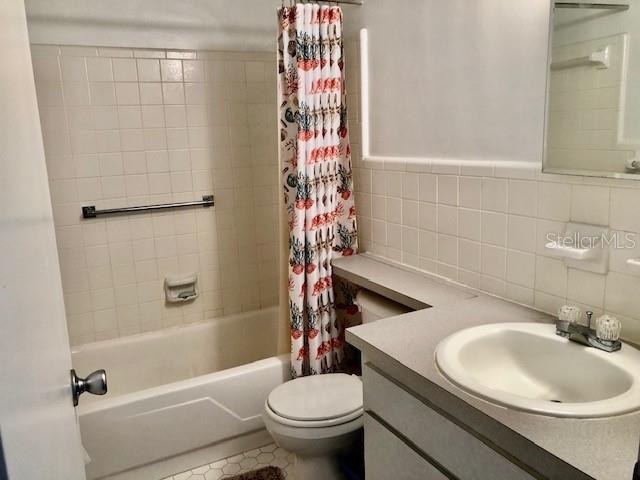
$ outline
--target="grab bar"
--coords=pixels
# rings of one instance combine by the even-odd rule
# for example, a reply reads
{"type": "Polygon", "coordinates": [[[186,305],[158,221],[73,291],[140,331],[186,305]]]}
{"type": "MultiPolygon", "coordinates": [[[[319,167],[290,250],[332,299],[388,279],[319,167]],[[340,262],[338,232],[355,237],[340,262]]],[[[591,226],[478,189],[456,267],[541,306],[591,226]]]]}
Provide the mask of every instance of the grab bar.
{"type": "Polygon", "coordinates": [[[201,201],[182,202],[128,207],[98,210],[95,205],[85,206],[82,207],[82,214],[83,218],[95,218],[102,215],[125,214],[146,211],[181,208],[195,206],[209,207],[214,206],[214,199],[213,195],[203,195],[201,201]]]}
{"type": "Polygon", "coordinates": [[[603,9],[623,11],[627,10],[631,7],[627,4],[620,4],[598,3],[567,2],[555,2],[554,4],[556,8],[587,9],[603,9]]]}

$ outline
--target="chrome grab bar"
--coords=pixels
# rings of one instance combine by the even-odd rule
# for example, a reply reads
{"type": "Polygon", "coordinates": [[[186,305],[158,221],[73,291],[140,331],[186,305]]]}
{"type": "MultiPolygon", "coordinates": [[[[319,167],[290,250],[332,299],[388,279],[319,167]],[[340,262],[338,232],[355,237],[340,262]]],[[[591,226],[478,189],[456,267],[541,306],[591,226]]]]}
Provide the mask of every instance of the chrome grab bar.
{"type": "Polygon", "coordinates": [[[195,206],[209,207],[214,206],[214,199],[213,195],[203,195],[202,200],[198,201],[183,202],[151,205],[118,208],[97,210],[95,205],[85,206],[82,207],[82,214],[83,218],[95,218],[102,215],[125,214],[146,211],[180,208],[195,206]]]}
{"type": "Polygon", "coordinates": [[[623,11],[628,10],[630,6],[626,4],[594,3],[572,2],[558,2],[560,1],[554,3],[556,8],[562,8],[585,9],[599,9],[614,10],[623,11]]]}

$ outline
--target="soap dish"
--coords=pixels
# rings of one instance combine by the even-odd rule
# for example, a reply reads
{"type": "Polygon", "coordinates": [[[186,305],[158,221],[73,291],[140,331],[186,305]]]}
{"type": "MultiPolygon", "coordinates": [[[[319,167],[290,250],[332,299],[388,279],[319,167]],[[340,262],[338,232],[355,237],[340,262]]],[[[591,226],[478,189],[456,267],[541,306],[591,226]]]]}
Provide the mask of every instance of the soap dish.
{"type": "Polygon", "coordinates": [[[168,303],[181,303],[193,301],[198,297],[197,280],[197,275],[193,274],[182,276],[173,276],[165,278],[164,287],[165,285],[165,298],[168,303]]]}

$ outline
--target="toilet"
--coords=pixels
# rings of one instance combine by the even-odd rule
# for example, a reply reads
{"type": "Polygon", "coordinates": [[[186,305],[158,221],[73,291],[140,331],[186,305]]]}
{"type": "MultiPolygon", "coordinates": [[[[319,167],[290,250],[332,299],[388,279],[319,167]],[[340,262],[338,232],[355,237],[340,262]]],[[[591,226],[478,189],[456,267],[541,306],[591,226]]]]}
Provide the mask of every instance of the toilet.
{"type": "MultiPolygon", "coordinates": [[[[347,451],[357,443],[362,434],[363,416],[363,393],[361,380],[358,376],[338,373],[296,378],[275,388],[268,396],[265,402],[263,417],[266,428],[279,446],[295,454],[295,479],[300,480],[330,480],[342,478],[335,455],[347,451]]],[[[371,292],[361,290],[355,300],[361,308],[363,323],[405,313],[410,309],[371,292]]]]}

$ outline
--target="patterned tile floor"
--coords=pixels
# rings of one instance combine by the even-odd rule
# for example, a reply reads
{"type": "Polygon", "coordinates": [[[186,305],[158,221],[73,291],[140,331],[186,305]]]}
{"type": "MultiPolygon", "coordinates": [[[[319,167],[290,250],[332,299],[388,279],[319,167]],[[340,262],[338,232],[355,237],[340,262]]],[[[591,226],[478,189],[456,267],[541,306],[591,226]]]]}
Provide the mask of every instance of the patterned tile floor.
{"type": "Polygon", "coordinates": [[[294,455],[278,447],[274,443],[269,445],[256,449],[187,471],[162,479],[163,480],[218,480],[227,479],[235,475],[247,472],[262,467],[270,465],[280,467],[284,473],[287,480],[294,480],[293,471],[294,455]]]}

